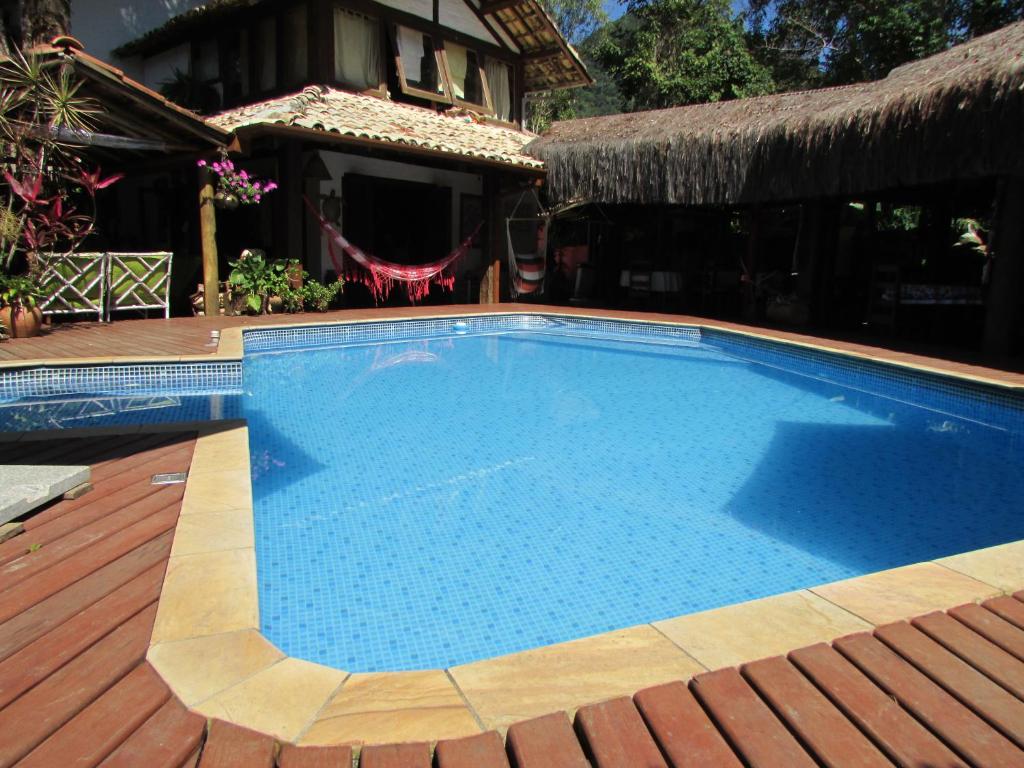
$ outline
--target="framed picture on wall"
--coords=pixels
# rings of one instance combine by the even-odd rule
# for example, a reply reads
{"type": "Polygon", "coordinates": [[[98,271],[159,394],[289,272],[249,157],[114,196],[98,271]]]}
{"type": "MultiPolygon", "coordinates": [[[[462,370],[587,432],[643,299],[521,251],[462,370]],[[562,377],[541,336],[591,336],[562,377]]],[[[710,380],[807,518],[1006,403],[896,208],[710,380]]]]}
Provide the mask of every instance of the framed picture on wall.
{"type": "MultiPolygon", "coordinates": [[[[481,195],[464,193],[460,195],[459,234],[459,242],[461,242],[473,232],[483,219],[483,199],[481,195]]],[[[482,228],[474,244],[472,252],[479,252],[482,233],[482,228]]]]}

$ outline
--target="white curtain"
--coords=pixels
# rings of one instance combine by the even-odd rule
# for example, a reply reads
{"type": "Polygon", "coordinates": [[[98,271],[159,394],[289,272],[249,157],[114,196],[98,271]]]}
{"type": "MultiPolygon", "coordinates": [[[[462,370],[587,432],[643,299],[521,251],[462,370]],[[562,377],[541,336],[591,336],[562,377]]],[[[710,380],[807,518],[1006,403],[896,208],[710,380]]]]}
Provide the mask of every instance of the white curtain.
{"type": "Polygon", "coordinates": [[[445,42],[445,48],[446,56],[450,72],[454,97],[461,100],[465,100],[466,80],[468,65],[468,50],[462,46],[445,42]]]}
{"type": "Polygon", "coordinates": [[[381,56],[378,20],[341,9],[335,9],[334,26],[335,79],[359,89],[376,88],[380,86],[381,56]]]}
{"type": "Polygon", "coordinates": [[[406,80],[411,84],[422,87],[429,87],[425,84],[420,86],[423,80],[422,61],[424,50],[423,33],[401,26],[398,29],[398,43],[400,55],[406,80]]]}
{"type": "Polygon", "coordinates": [[[499,60],[487,57],[485,61],[485,72],[495,115],[499,120],[512,121],[512,109],[510,79],[511,71],[508,65],[499,60]]]}

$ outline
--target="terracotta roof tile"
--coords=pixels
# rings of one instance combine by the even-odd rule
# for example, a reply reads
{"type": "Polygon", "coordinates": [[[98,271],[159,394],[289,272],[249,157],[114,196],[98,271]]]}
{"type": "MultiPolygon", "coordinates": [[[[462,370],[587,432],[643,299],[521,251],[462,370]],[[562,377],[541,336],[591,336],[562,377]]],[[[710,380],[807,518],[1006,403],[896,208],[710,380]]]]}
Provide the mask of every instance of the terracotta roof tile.
{"type": "Polygon", "coordinates": [[[544,163],[524,153],[524,146],[536,136],[513,128],[476,122],[465,114],[439,113],[432,110],[322,86],[310,86],[300,92],[228,110],[208,119],[211,124],[230,131],[249,126],[270,125],[296,126],[389,143],[404,144],[447,154],[453,154],[540,169],[544,163]]]}

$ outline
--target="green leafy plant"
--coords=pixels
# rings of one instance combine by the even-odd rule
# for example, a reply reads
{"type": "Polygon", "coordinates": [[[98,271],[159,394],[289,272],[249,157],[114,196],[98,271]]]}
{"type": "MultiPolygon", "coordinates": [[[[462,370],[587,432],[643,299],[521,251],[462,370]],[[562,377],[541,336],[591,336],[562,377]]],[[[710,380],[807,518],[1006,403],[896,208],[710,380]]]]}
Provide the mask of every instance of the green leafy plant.
{"type": "Polygon", "coordinates": [[[275,296],[283,296],[289,290],[287,277],[288,263],[283,260],[268,262],[261,251],[246,250],[237,261],[228,263],[232,270],[227,281],[245,296],[245,304],[250,312],[264,314],[268,312],[270,297],[275,296]]]}
{"type": "Polygon", "coordinates": [[[10,275],[0,274],[0,307],[11,307],[15,309],[30,309],[36,306],[41,294],[33,280],[29,276],[19,275],[10,275]]]}
{"type": "Polygon", "coordinates": [[[323,312],[327,310],[334,299],[341,290],[341,285],[340,281],[329,285],[325,285],[315,280],[307,282],[303,287],[303,297],[305,306],[309,311],[323,312]]]}

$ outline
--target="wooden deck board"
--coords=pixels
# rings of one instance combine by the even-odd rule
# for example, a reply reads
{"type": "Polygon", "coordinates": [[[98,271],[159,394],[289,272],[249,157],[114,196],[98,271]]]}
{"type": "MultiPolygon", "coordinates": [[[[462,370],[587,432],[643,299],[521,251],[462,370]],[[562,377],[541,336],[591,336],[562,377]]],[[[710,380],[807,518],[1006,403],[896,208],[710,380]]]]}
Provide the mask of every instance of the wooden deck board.
{"type": "Polygon", "coordinates": [[[232,768],[236,766],[244,766],[248,768],[273,768],[275,748],[274,737],[219,720],[214,720],[210,725],[199,763],[199,768],[232,768]]]}
{"type": "Polygon", "coordinates": [[[880,687],[895,699],[959,754],[974,764],[994,768],[998,766],[1020,766],[1022,757],[1021,751],[967,708],[880,641],[864,632],[836,640],[834,646],[880,687]]]}
{"type": "Polygon", "coordinates": [[[734,747],[749,763],[766,768],[815,768],[816,764],[764,702],[749,686],[736,669],[724,669],[699,675],[693,679],[694,692],[734,747]]]}
{"type": "Polygon", "coordinates": [[[55,672],[63,665],[148,606],[154,605],[158,599],[165,566],[160,562],[57,626],[48,633],[22,638],[23,647],[0,664],[0,708],[4,707],[20,695],[55,672]]]}
{"type": "Polygon", "coordinates": [[[781,656],[745,664],[742,669],[743,675],[755,688],[822,764],[831,768],[885,768],[891,764],[867,738],[804,677],[791,662],[781,656]]]}
{"type": "Polygon", "coordinates": [[[670,683],[643,690],[634,695],[634,701],[657,743],[674,768],[700,768],[711,765],[721,768],[740,768],[741,763],[685,684],[680,681],[670,683]]]}
{"type": "Polygon", "coordinates": [[[20,768],[51,768],[57,766],[95,767],[116,749],[171,697],[170,691],[153,669],[147,664],[137,666],[107,691],[36,748],[18,764],[20,768]]]}
{"type": "Polygon", "coordinates": [[[788,657],[819,689],[827,693],[831,702],[898,765],[925,768],[932,766],[944,766],[948,768],[967,768],[967,764],[962,761],[931,732],[863,674],[856,667],[829,645],[821,643],[791,652],[788,657]]]}

